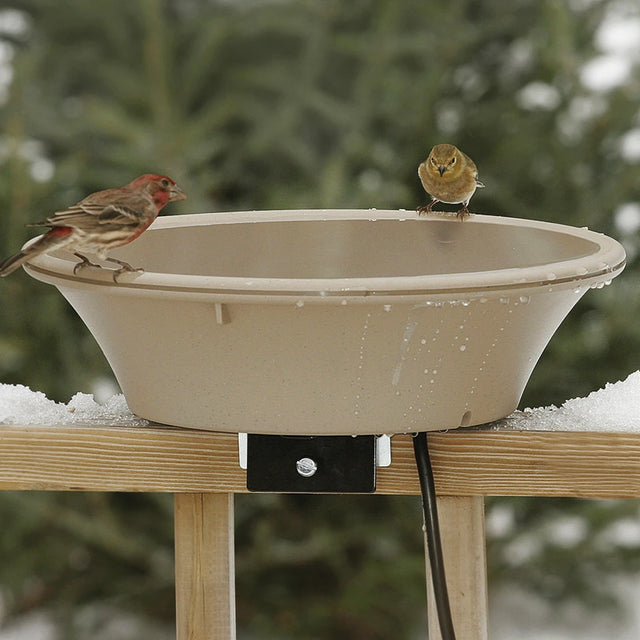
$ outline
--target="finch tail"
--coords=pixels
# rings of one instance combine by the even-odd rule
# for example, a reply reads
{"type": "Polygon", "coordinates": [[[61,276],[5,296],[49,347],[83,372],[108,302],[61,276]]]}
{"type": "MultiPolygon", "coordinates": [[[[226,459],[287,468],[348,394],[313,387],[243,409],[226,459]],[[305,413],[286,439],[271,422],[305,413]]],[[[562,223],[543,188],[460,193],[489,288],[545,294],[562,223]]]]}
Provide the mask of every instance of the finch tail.
{"type": "Polygon", "coordinates": [[[66,244],[65,241],[74,229],[67,227],[58,227],[51,230],[38,238],[19,252],[9,257],[0,263],[0,277],[7,276],[34,257],[50,250],[62,244],[66,244]]]}

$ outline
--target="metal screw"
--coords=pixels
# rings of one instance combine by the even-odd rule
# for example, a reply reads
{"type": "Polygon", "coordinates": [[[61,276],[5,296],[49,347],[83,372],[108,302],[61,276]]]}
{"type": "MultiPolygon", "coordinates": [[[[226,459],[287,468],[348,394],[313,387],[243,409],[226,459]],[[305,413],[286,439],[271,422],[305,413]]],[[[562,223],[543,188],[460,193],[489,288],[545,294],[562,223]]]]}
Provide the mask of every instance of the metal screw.
{"type": "Polygon", "coordinates": [[[297,473],[304,477],[309,477],[313,476],[316,472],[318,468],[317,463],[311,458],[306,457],[301,459],[296,462],[297,473]]]}

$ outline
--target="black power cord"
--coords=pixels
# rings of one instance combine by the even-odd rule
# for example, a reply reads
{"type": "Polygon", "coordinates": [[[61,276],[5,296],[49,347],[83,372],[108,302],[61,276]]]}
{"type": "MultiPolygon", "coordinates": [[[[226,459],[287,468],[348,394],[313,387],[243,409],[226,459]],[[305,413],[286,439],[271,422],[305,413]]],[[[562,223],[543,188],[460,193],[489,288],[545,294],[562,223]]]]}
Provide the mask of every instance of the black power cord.
{"type": "Polygon", "coordinates": [[[435,487],[429,453],[426,433],[422,432],[414,435],[413,442],[414,452],[420,481],[426,530],[427,546],[440,631],[442,640],[455,640],[456,638],[452,620],[442,552],[439,523],[437,511],[435,487]]]}

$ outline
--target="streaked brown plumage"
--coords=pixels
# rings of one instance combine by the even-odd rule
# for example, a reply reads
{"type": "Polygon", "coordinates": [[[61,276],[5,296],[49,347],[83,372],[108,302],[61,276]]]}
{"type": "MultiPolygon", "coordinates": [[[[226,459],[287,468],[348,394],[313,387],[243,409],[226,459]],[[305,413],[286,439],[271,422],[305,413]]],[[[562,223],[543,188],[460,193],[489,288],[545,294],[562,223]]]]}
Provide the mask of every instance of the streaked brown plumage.
{"type": "Polygon", "coordinates": [[[125,186],[93,193],[69,208],[55,213],[43,221],[27,226],[50,226],[50,230],[26,245],[20,252],[0,262],[0,276],[6,276],[37,255],[65,247],[81,260],[74,268],[74,273],[84,266],[101,266],[91,262],[81,252],[95,253],[99,258],[118,264],[120,268],[113,273],[114,282],[124,271],[138,271],[126,262],[105,256],[107,251],[133,241],[150,225],[164,206],[169,202],[186,199],[185,195],[172,179],[159,174],[144,174],[125,186]]]}
{"type": "Polygon", "coordinates": [[[478,179],[478,172],[475,163],[465,154],[451,144],[439,144],[433,147],[427,159],[418,166],[418,173],[425,191],[431,196],[432,200],[428,205],[417,207],[419,214],[431,213],[435,204],[439,202],[464,205],[457,211],[457,216],[462,220],[469,215],[468,204],[476,189],[485,186],[478,179]]]}

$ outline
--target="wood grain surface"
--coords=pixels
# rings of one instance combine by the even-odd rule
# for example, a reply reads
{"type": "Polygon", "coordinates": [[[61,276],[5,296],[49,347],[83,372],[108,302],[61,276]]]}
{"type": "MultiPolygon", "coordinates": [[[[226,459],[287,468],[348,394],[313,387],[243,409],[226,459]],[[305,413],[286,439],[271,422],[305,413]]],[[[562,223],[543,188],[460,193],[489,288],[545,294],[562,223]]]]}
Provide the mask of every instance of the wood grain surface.
{"type": "MultiPolygon", "coordinates": [[[[175,492],[246,492],[246,473],[239,467],[237,435],[160,426],[132,427],[59,425],[55,426],[0,426],[0,490],[73,490],[175,492]]],[[[473,428],[428,434],[437,490],[440,495],[461,496],[490,495],[613,498],[640,496],[640,434],[620,433],[518,431],[473,428]]],[[[378,469],[377,494],[418,494],[419,490],[410,436],[400,435],[392,438],[392,466],[378,469]]]]}

